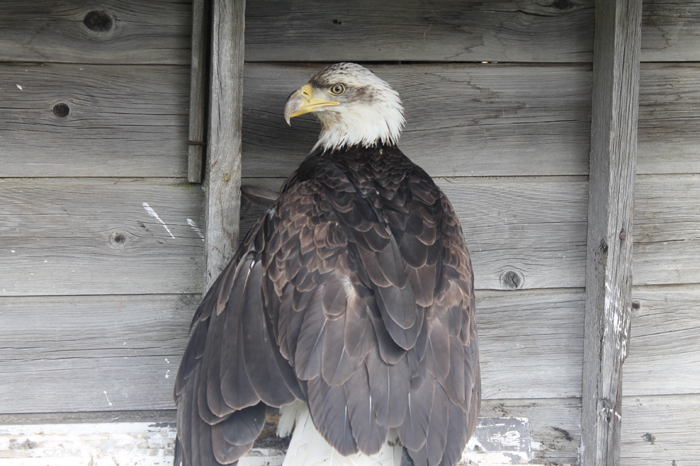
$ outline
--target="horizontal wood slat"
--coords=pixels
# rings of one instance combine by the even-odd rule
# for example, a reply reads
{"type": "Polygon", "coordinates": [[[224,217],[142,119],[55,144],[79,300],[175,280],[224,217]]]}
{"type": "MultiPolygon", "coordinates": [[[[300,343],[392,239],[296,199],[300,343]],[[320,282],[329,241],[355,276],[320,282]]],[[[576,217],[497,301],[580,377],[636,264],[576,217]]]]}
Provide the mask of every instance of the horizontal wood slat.
{"type": "Polygon", "coordinates": [[[700,65],[696,63],[664,64],[643,63],[641,66],[639,108],[638,145],[638,174],[671,173],[700,173],[700,99],[700,65]]]}
{"type": "Polygon", "coordinates": [[[644,0],[642,12],[642,32],[641,41],[642,53],[641,57],[642,61],[668,62],[681,61],[700,61],[700,3],[696,0],[644,0]]]}
{"type": "Polygon", "coordinates": [[[623,396],[622,412],[623,412],[620,466],[657,466],[661,465],[680,466],[697,464],[700,450],[700,419],[698,415],[700,408],[700,395],[683,395],[652,397],[623,396]]]}
{"type": "Polygon", "coordinates": [[[482,395],[484,399],[516,398],[564,398],[581,396],[581,374],[583,347],[584,294],[579,291],[559,291],[553,292],[480,293],[477,298],[477,316],[482,377],[482,395]]]}
{"type": "Polygon", "coordinates": [[[0,62],[12,61],[49,63],[54,62],[83,63],[151,63],[188,65],[190,60],[191,2],[174,0],[125,1],[119,0],[101,0],[90,2],[74,0],[3,0],[0,5],[0,62]]]}
{"type": "Polygon", "coordinates": [[[177,293],[198,293],[203,287],[203,193],[201,188],[156,181],[145,182],[126,180],[93,180],[5,179],[0,182],[0,264],[0,296],[17,295],[144,294],[177,293]]]}
{"type": "Polygon", "coordinates": [[[0,337],[0,413],[27,413],[69,411],[108,411],[174,408],[172,391],[175,377],[185,345],[190,321],[200,298],[199,294],[173,296],[38,297],[24,298],[0,298],[0,318],[3,322],[0,337]]]}
{"type": "Polygon", "coordinates": [[[378,3],[370,0],[351,0],[339,3],[310,0],[290,2],[283,0],[249,1],[246,18],[246,61],[460,61],[579,62],[592,60],[593,26],[593,0],[581,0],[556,2],[520,1],[485,2],[478,0],[449,0],[438,3],[415,0],[391,0],[378,3]]]}
{"type": "MultiPolygon", "coordinates": [[[[114,411],[173,408],[172,385],[186,341],[190,322],[200,295],[155,296],[30,297],[18,298],[0,297],[0,315],[3,325],[0,337],[0,413],[25,413],[75,411],[114,411]]],[[[553,292],[544,296],[527,292],[497,293],[477,298],[484,394],[487,399],[576,397],[580,392],[580,380],[582,341],[582,294],[575,292],[553,292]],[[511,327],[503,327],[503,322],[513,322],[511,327]]]]}
{"type": "Polygon", "coordinates": [[[628,357],[624,366],[624,392],[625,396],[644,395],[692,394],[700,394],[700,286],[686,286],[670,288],[636,287],[633,292],[633,300],[639,304],[639,309],[633,312],[631,338],[628,357]]]}
{"type": "Polygon", "coordinates": [[[483,400],[481,406],[480,417],[484,418],[493,417],[514,417],[528,420],[531,431],[532,463],[552,466],[557,465],[573,465],[578,463],[581,433],[580,421],[581,417],[581,401],[577,397],[568,399],[521,399],[483,400]]]}
{"type": "MultiPolygon", "coordinates": [[[[370,67],[401,94],[406,111],[407,127],[399,144],[404,152],[433,176],[532,175],[586,175],[588,171],[588,155],[590,140],[590,68],[584,65],[555,67],[482,65],[389,65],[370,67]]],[[[243,177],[287,177],[314,146],[320,127],[313,116],[294,118],[291,128],[286,125],[282,114],[285,101],[291,92],[305,83],[322,66],[247,64],[245,78],[243,128],[243,177]]]]}
{"type": "Polygon", "coordinates": [[[0,117],[0,177],[73,177],[77,176],[138,177],[186,177],[187,166],[189,68],[180,66],[7,65],[0,67],[0,86],[3,90],[0,117]]]}
{"type": "Polygon", "coordinates": [[[680,284],[700,283],[700,206],[700,175],[652,175],[650,176],[638,176],[635,188],[634,239],[634,285],[680,284]]]}
{"type": "MultiPolygon", "coordinates": [[[[436,178],[436,182],[446,193],[460,218],[470,252],[475,273],[475,286],[479,289],[505,290],[520,289],[584,287],[588,186],[586,180],[578,177],[538,177],[474,178],[436,178]]],[[[244,203],[241,224],[241,233],[245,234],[263,212],[263,208],[244,203]]],[[[277,190],[282,183],[282,179],[244,179],[243,184],[255,184],[277,190]]]]}

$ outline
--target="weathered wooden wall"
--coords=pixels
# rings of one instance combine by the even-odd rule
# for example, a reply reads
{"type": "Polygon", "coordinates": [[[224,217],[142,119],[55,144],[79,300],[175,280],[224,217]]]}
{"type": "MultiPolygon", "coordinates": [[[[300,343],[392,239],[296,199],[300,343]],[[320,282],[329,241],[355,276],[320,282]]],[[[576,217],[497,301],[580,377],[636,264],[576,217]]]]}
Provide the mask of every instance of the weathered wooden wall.
{"type": "Polygon", "coordinates": [[[633,311],[629,355],[623,369],[622,445],[621,464],[627,466],[686,465],[697,464],[700,451],[700,339],[700,270],[697,259],[700,254],[700,74],[700,6],[697,2],[676,0],[672,2],[648,1],[644,2],[640,89],[639,154],[636,185],[634,263],[633,311]]]}
{"type": "MultiPolygon", "coordinates": [[[[204,286],[204,194],[200,186],[187,184],[191,3],[172,0],[144,2],[101,0],[97,2],[28,0],[0,2],[0,313],[0,421],[18,423],[46,420],[133,419],[138,414],[172,422],[172,383],[186,339],[187,325],[204,286]]],[[[525,457],[536,464],[578,464],[581,429],[581,392],[594,0],[484,2],[480,1],[350,1],[342,2],[261,0],[247,4],[243,136],[243,183],[277,188],[311,148],[319,128],[310,116],[297,119],[289,129],[281,116],[286,96],[326,63],[344,60],[364,62],[402,94],[409,121],[400,148],[430,173],[449,195],[461,217],[475,267],[484,388],[483,417],[527,418],[531,445],[525,457]]],[[[700,450],[697,411],[700,406],[700,335],[696,311],[700,303],[699,252],[700,144],[700,5],[688,0],[657,2],[644,2],[634,257],[635,292],[630,355],[624,367],[622,464],[626,465],[693,464],[700,450]]],[[[258,211],[244,204],[241,231],[258,211]]]]}
{"type": "Polygon", "coordinates": [[[203,288],[203,192],[200,186],[186,184],[190,61],[191,3],[178,1],[135,2],[118,0],[72,1],[0,1],[0,224],[0,420],[20,424],[40,412],[58,422],[64,412],[84,412],[83,420],[101,417],[97,413],[173,409],[172,386],[186,338],[189,322],[203,288]]]}

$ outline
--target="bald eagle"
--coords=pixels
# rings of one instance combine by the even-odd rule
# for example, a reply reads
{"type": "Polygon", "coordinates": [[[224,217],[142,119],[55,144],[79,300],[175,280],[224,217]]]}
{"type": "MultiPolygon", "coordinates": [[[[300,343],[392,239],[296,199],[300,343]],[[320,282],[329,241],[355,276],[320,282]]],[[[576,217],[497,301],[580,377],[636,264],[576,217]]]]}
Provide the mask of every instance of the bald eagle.
{"type": "Polygon", "coordinates": [[[286,120],[311,112],[321,121],[320,137],[310,154],[285,182],[278,197],[243,240],[235,256],[209,290],[195,314],[191,334],[175,383],[178,423],[175,464],[206,466],[235,463],[250,449],[264,426],[267,407],[283,408],[278,429],[282,435],[294,431],[284,464],[290,466],[315,465],[450,466],[456,463],[476,426],[480,402],[480,380],[472,269],[462,230],[451,204],[431,178],[396,147],[404,122],[403,109],[397,92],[372,72],[357,64],[340,63],[325,68],[289,97],[284,110],[286,120]]]}

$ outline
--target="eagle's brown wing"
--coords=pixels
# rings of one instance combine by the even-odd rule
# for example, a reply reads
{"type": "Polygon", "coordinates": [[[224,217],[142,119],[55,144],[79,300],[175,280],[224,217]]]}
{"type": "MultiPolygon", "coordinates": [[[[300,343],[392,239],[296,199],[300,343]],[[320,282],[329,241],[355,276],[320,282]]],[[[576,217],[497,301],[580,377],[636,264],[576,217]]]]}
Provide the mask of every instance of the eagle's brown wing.
{"type": "Polygon", "coordinates": [[[314,423],[323,436],[342,454],[378,452],[390,427],[397,428],[399,437],[414,465],[454,465],[476,425],[480,394],[478,354],[471,266],[459,223],[449,202],[429,177],[393,147],[370,154],[346,153],[330,158],[311,155],[284,187],[282,194],[245,239],[236,258],[222,273],[198,309],[195,326],[177,378],[175,392],[178,405],[178,453],[185,465],[213,465],[233,462],[250,449],[263,424],[266,406],[278,407],[299,398],[307,401],[314,423]]]}

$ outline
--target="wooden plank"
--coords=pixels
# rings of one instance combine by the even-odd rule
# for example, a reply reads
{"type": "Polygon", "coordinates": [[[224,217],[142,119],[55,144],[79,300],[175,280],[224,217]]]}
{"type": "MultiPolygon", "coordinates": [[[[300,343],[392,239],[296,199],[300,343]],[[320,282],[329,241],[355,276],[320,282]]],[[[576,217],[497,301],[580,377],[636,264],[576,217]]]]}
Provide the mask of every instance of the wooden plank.
{"type": "Polygon", "coordinates": [[[3,320],[0,342],[0,413],[19,413],[172,409],[174,405],[172,393],[174,380],[186,342],[190,322],[201,295],[124,296],[0,298],[0,312],[3,320]]]}
{"type": "Polygon", "coordinates": [[[94,2],[51,0],[3,0],[0,5],[0,62],[78,63],[129,64],[173,64],[188,65],[190,60],[191,7],[190,1],[172,0],[156,0],[145,2],[114,0],[101,0],[94,2]]]}
{"type": "Polygon", "coordinates": [[[210,7],[208,0],[193,0],[192,52],[190,89],[188,159],[188,182],[193,183],[202,183],[204,156],[206,143],[205,139],[208,73],[209,64],[208,59],[210,7]]]}
{"type": "Polygon", "coordinates": [[[149,466],[160,466],[171,464],[174,448],[175,424],[134,423],[90,424],[24,425],[0,426],[0,452],[0,466],[69,466],[101,466],[108,465],[149,466]]]}
{"type": "MultiPolygon", "coordinates": [[[[198,295],[110,296],[0,298],[3,327],[0,337],[0,413],[34,413],[49,412],[149,410],[172,408],[172,384],[186,340],[190,320],[199,299],[198,295]]],[[[579,290],[553,292],[481,293],[477,299],[484,399],[523,399],[579,397],[582,349],[583,295],[579,290]]]]}
{"type": "MultiPolygon", "coordinates": [[[[449,65],[379,65],[369,67],[401,93],[406,110],[407,128],[399,144],[404,152],[433,176],[544,175],[587,175],[590,140],[590,69],[587,65],[559,66],[511,66],[471,64],[449,65]]],[[[313,116],[295,118],[290,129],[282,117],[284,104],[290,92],[307,81],[322,66],[310,65],[248,64],[245,69],[243,171],[245,177],[286,177],[297,167],[315,143],[320,127],[313,116]]]]}
{"type": "Polygon", "coordinates": [[[538,2],[534,0],[493,2],[452,0],[428,3],[417,0],[392,0],[379,3],[368,0],[354,0],[338,3],[309,0],[290,2],[282,0],[251,1],[247,12],[246,53],[248,61],[480,61],[523,62],[590,62],[592,57],[593,27],[593,0],[538,2]]]}
{"type": "Polygon", "coordinates": [[[592,111],[586,274],[586,297],[584,338],[581,466],[619,465],[620,413],[622,378],[622,364],[626,356],[631,306],[632,264],[632,223],[634,204],[639,75],[641,0],[596,0],[596,28],[594,50],[592,111]]]}
{"type": "Polygon", "coordinates": [[[700,176],[696,175],[639,176],[635,190],[636,194],[635,210],[634,281],[636,285],[680,284],[700,283],[700,265],[696,259],[700,254],[700,211],[697,206],[700,195],[700,176]]]}
{"type": "MultiPolygon", "coordinates": [[[[89,465],[104,459],[121,464],[158,465],[168,462],[173,453],[175,430],[175,422],[148,422],[148,417],[131,422],[123,421],[96,424],[78,421],[49,424],[14,424],[0,427],[0,465],[45,465],[48,457],[53,465],[89,465]]],[[[500,400],[494,403],[485,403],[483,409],[492,415],[480,418],[475,435],[465,450],[462,461],[471,459],[483,465],[506,466],[519,459],[530,464],[574,463],[580,432],[578,421],[580,414],[580,403],[578,399],[550,400],[529,400],[526,404],[516,400],[500,400]]],[[[288,441],[273,436],[255,443],[252,451],[241,460],[240,466],[278,466],[282,463],[288,441]]],[[[66,413],[71,419],[76,413],[66,413]]],[[[81,413],[86,417],[92,413],[81,413]]]]}
{"type": "MultiPolygon", "coordinates": [[[[460,218],[474,267],[476,288],[496,290],[584,287],[588,184],[585,179],[574,177],[533,177],[475,178],[436,178],[436,182],[446,193],[460,218]]],[[[244,235],[265,210],[245,203],[241,221],[241,231],[244,235]]],[[[283,179],[246,179],[243,184],[255,184],[277,190],[283,179]]]]}
{"type": "Polygon", "coordinates": [[[539,290],[535,291],[502,292],[494,293],[482,292],[477,295],[477,315],[482,378],[482,399],[572,398],[581,396],[581,364],[583,352],[583,316],[584,294],[580,291],[558,291],[546,292],[539,290]]]}
{"type": "Polygon", "coordinates": [[[680,466],[697,464],[700,450],[700,422],[697,414],[700,409],[700,394],[690,395],[662,396],[658,397],[623,397],[624,419],[623,423],[620,466],[654,466],[663,465],[680,466]]]}
{"type": "Polygon", "coordinates": [[[484,418],[495,417],[514,417],[528,420],[531,433],[532,463],[542,463],[548,465],[557,465],[578,464],[581,434],[581,398],[567,398],[565,399],[514,399],[486,400],[482,402],[480,416],[484,418]]]}
{"type": "Polygon", "coordinates": [[[0,296],[39,295],[199,293],[203,288],[203,246],[202,191],[170,181],[99,180],[91,179],[5,179],[0,181],[0,264],[0,296]]]}
{"type": "Polygon", "coordinates": [[[636,287],[633,291],[633,300],[640,305],[633,313],[629,354],[624,366],[624,392],[626,396],[682,394],[700,394],[700,321],[698,311],[700,307],[700,287],[696,286],[678,287],[636,287]]]}
{"type": "Polygon", "coordinates": [[[700,2],[693,0],[644,0],[642,16],[642,61],[657,62],[695,61],[700,60],[700,2]]]}
{"type": "Polygon", "coordinates": [[[84,176],[185,177],[186,169],[189,74],[187,68],[179,66],[21,65],[6,64],[0,67],[0,86],[3,90],[0,117],[0,172],[3,177],[69,177],[84,176]]]}
{"type": "Polygon", "coordinates": [[[700,173],[700,158],[696,156],[700,151],[700,65],[695,63],[667,64],[648,63],[641,65],[640,86],[638,174],[691,173],[700,173]]]}
{"type": "Polygon", "coordinates": [[[207,162],[206,235],[206,260],[205,277],[206,289],[210,286],[234,254],[237,245],[240,202],[242,104],[243,82],[243,63],[245,15],[245,0],[214,0],[212,26],[212,50],[209,127],[207,162]]]}

